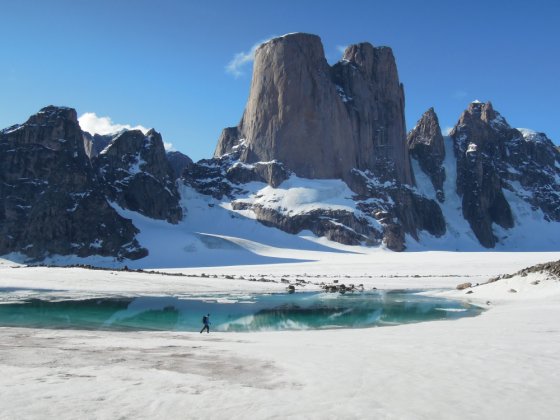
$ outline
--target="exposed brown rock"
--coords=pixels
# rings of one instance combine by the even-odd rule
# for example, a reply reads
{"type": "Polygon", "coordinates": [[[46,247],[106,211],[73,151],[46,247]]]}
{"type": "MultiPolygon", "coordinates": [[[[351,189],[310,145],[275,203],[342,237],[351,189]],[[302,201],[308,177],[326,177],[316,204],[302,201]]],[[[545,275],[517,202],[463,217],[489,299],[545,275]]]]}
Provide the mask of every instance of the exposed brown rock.
{"type": "MultiPolygon", "coordinates": [[[[298,33],[276,38],[260,46],[256,52],[251,90],[245,111],[238,127],[226,128],[222,133],[215,153],[216,157],[236,159],[255,168],[278,161],[286,171],[305,178],[332,178],[344,180],[363,202],[358,205],[365,215],[387,210],[391,215],[383,224],[386,245],[391,249],[404,250],[405,233],[417,238],[419,229],[427,229],[437,237],[445,232],[445,223],[440,209],[435,202],[418,196],[405,186],[414,184],[406,142],[404,114],[404,95],[391,49],[386,47],[374,47],[368,43],[355,44],[347,48],[341,61],[331,67],[326,62],[320,38],[314,35],[298,33]],[[368,198],[374,198],[376,203],[368,202],[368,198]]],[[[258,179],[254,169],[248,173],[246,166],[235,164],[226,170],[229,179],[244,182],[258,179]]],[[[191,179],[190,184],[206,190],[213,194],[225,192],[231,188],[226,184],[212,181],[214,186],[210,189],[191,179]]],[[[272,172],[260,173],[260,177],[273,186],[280,185],[272,172]]],[[[287,231],[298,225],[295,220],[289,223],[277,221],[275,225],[287,231]]],[[[327,222],[318,219],[315,231],[328,230],[327,222]]],[[[270,224],[261,210],[253,209],[257,214],[257,219],[270,224]]],[[[208,172],[208,167],[200,167],[201,171],[208,172]]],[[[340,241],[347,242],[346,233],[340,241]]]]}
{"type": "Polygon", "coordinates": [[[245,147],[240,157],[241,161],[248,163],[277,160],[299,176],[310,178],[331,178],[348,179],[351,169],[369,170],[379,177],[396,179],[399,183],[412,183],[408,154],[405,143],[404,98],[402,87],[399,82],[394,59],[391,50],[385,47],[375,48],[366,43],[348,47],[343,60],[331,68],[326,61],[320,38],[314,35],[298,33],[274,39],[260,46],[256,52],[251,91],[243,117],[238,127],[224,130],[216,150],[216,157],[228,152],[243,139],[245,147]]]}

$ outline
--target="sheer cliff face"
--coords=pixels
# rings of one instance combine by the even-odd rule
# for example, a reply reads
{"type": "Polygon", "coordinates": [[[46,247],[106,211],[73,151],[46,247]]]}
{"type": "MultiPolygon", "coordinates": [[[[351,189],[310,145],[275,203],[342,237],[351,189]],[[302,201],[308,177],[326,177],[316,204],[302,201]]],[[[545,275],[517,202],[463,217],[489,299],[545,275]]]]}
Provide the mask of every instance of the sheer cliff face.
{"type": "Polygon", "coordinates": [[[128,219],[122,218],[108,203],[102,192],[84,147],[83,134],[78,124],[75,109],[49,106],[34,115],[25,123],[0,131],[0,215],[0,255],[11,252],[20,252],[32,258],[40,259],[51,254],[87,256],[92,255],[114,256],[120,258],[137,258],[145,256],[146,252],[134,238],[137,230],[128,219]]]}
{"type": "Polygon", "coordinates": [[[368,170],[380,178],[411,184],[412,180],[405,139],[404,98],[402,87],[399,83],[395,62],[391,50],[385,47],[375,48],[366,43],[352,46],[347,49],[342,60],[331,68],[326,61],[320,38],[314,35],[297,33],[274,39],[260,46],[256,52],[250,96],[239,127],[224,129],[214,156],[220,156],[231,151],[242,139],[244,147],[240,160],[249,163],[277,160],[301,177],[350,179],[351,169],[368,170]]]}
{"type": "MultiPolygon", "coordinates": [[[[435,202],[417,197],[408,186],[414,184],[406,141],[403,88],[399,81],[396,65],[391,49],[386,47],[375,48],[369,43],[356,44],[347,48],[341,60],[332,67],[326,62],[320,38],[314,35],[296,33],[274,39],[260,46],[256,51],[251,89],[246,109],[238,126],[224,129],[215,152],[214,164],[229,176],[241,174],[228,167],[240,162],[254,171],[264,165],[280,165],[282,171],[260,171],[257,175],[272,186],[278,185],[289,172],[304,178],[342,179],[356,194],[356,199],[363,213],[376,220],[383,231],[374,233],[364,227],[365,237],[358,239],[336,234],[338,240],[374,243],[381,237],[390,249],[403,250],[406,233],[417,239],[419,230],[426,230],[436,237],[445,233],[445,225],[441,211],[435,202]]],[[[187,175],[189,185],[221,193],[228,190],[216,185],[207,188],[195,179],[195,173],[207,171],[206,167],[201,166],[187,175]]],[[[273,218],[255,209],[258,220],[262,216],[265,222],[289,231],[283,218],[272,222],[273,218]]],[[[307,223],[308,228],[319,234],[325,230],[325,220],[335,216],[324,214],[312,216],[324,220],[319,224],[307,223]]],[[[346,226],[343,218],[337,217],[340,224],[346,226]]]]}
{"type": "Polygon", "coordinates": [[[383,47],[374,48],[370,43],[361,43],[347,48],[341,61],[333,66],[333,75],[337,90],[346,107],[347,113],[351,121],[353,142],[357,144],[355,159],[355,168],[362,170],[370,170],[379,178],[394,179],[402,183],[413,184],[406,142],[406,130],[404,116],[404,95],[403,86],[399,82],[397,68],[391,48],[383,47]]]}

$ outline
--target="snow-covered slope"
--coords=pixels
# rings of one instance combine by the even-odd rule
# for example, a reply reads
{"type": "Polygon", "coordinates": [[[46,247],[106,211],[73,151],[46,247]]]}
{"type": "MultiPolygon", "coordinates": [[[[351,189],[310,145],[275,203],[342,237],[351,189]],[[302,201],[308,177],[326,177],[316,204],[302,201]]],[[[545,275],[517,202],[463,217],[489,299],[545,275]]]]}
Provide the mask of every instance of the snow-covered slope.
{"type": "MultiPolygon", "coordinates": [[[[83,263],[109,267],[152,268],[208,267],[256,265],[283,263],[300,263],[318,261],[335,261],[355,255],[362,255],[356,261],[360,264],[380,258],[381,252],[388,261],[393,261],[392,252],[383,247],[349,246],[318,237],[308,230],[292,234],[264,225],[256,219],[252,209],[233,210],[232,202],[257,203],[261,206],[292,215],[321,210],[327,211],[342,210],[363,215],[352,198],[352,192],[340,180],[310,180],[292,177],[275,189],[261,182],[252,182],[244,186],[248,189],[235,200],[225,198],[219,199],[199,193],[192,188],[184,185],[180,187],[181,201],[186,217],[176,225],[162,220],[155,220],[112,204],[113,208],[124,218],[130,219],[139,232],[136,237],[141,246],[148,250],[148,257],[135,261],[119,261],[114,258],[102,257],[50,256],[44,263],[62,265],[83,263]]],[[[502,239],[494,251],[558,251],[560,247],[560,224],[545,221],[542,215],[531,210],[526,203],[511,192],[512,210],[520,227],[509,230],[495,230],[502,239]]],[[[479,244],[461,213],[460,201],[453,187],[455,180],[450,171],[444,185],[446,200],[441,206],[446,220],[446,234],[439,238],[423,233],[418,241],[407,236],[408,251],[488,251],[479,244]]],[[[417,192],[431,198],[436,194],[430,181],[422,172],[416,172],[417,192]]],[[[6,257],[13,261],[26,262],[24,255],[12,254],[6,257]]],[[[396,253],[394,264],[400,258],[396,253]]],[[[446,148],[451,144],[446,138],[446,148]]],[[[413,170],[418,170],[413,160],[413,170]]],[[[372,217],[371,224],[377,223],[372,217]]]]}

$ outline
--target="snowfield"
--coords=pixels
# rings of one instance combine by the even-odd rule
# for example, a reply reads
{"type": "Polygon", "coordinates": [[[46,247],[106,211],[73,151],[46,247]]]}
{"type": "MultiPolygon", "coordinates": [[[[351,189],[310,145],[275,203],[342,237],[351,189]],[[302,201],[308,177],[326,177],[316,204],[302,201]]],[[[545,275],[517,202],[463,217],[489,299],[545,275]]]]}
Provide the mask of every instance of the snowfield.
{"type": "MultiPolygon", "coordinates": [[[[489,309],[479,316],[450,321],[438,321],[381,328],[247,333],[147,332],[125,332],[0,328],[0,395],[0,419],[27,418],[167,418],[234,419],[291,418],[482,419],[556,418],[560,413],[560,400],[556,397],[560,384],[560,281],[538,272],[459,291],[454,287],[462,282],[481,283],[499,273],[513,272],[535,263],[560,259],[560,253],[495,253],[410,252],[399,254],[375,249],[362,253],[309,251],[299,252],[314,254],[315,261],[281,264],[172,269],[194,277],[74,268],[19,267],[11,261],[0,260],[0,290],[16,299],[36,295],[68,298],[114,295],[180,295],[192,293],[282,291],[286,284],[243,280],[253,275],[273,280],[303,278],[315,283],[333,281],[363,283],[366,288],[425,288],[431,294],[467,300],[489,309]]],[[[318,288],[313,283],[302,288],[318,288]]]]}

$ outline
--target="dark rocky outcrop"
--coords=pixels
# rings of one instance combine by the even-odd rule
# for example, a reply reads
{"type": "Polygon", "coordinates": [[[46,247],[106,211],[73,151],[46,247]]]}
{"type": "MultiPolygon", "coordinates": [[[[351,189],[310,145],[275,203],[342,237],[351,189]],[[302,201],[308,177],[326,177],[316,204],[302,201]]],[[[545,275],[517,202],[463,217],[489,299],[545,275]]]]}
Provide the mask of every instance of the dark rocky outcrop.
{"type": "Polygon", "coordinates": [[[390,49],[386,47],[375,48],[367,43],[352,46],[347,49],[342,60],[331,68],[325,58],[320,38],[314,35],[296,33],[273,39],[260,46],[256,51],[251,90],[245,111],[238,127],[228,128],[222,133],[214,156],[218,157],[230,152],[241,143],[245,146],[239,158],[243,163],[267,162],[275,160],[283,163],[287,169],[302,177],[349,179],[351,169],[368,170],[383,179],[394,179],[401,183],[412,184],[412,179],[405,140],[404,97],[402,86],[399,82],[394,58],[390,49]]]}
{"type": "Polygon", "coordinates": [[[83,134],[79,126],[75,109],[50,106],[40,111],[23,124],[10,127],[0,132],[0,255],[12,252],[20,252],[31,258],[40,259],[53,254],[87,256],[92,255],[113,256],[120,259],[126,258],[135,259],[147,255],[146,250],[140,247],[135,238],[137,230],[129,220],[122,217],[109,205],[100,187],[84,147],[83,134]]]}
{"type": "Polygon", "coordinates": [[[535,209],[540,209],[549,220],[560,221],[560,205],[558,199],[560,195],[560,186],[557,180],[560,175],[560,156],[552,143],[544,134],[525,131],[524,133],[511,127],[503,117],[493,108],[491,103],[472,102],[463,114],[451,133],[457,160],[457,192],[462,198],[463,214],[482,245],[492,248],[497,243],[491,225],[495,223],[505,228],[513,228],[514,222],[510,206],[504,195],[504,189],[509,190],[518,195],[519,199],[529,201],[535,209]]]}
{"type": "Polygon", "coordinates": [[[254,164],[246,164],[239,162],[237,162],[228,168],[226,174],[226,178],[230,181],[236,184],[240,184],[254,181],[263,182],[268,182],[273,187],[278,187],[282,182],[288,178],[289,174],[282,163],[275,161],[270,162],[258,162],[254,164]]]}
{"type": "Polygon", "coordinates": [[[358,245],[363,244],[371,246],[381,244],[383,236],[381,232],[370,225],[366,219],[357,217],[355,213],[348,211],[338,210],[316,209],[309,212],[292,215],[285,214],[275,209],[264,207],[257,204],[249,205],[242,201],[232,201],[233,210],[243,210],[250,209],[256,216],[259,221],[265,225],[277,228],[289,233],[297,234],[305,230],[309,230],[319,237],[325,237],[330,240],[349,245],[358,245]]]}
{"type": "Polygon", "coordinates": [[[253,164],[246,164],[239,161],[240,150],[236,150],[219,158],[205,159],[201,160],[186,167],[182,175],[183,182],[203,194],[210,195],[218,199],[222,199],[223,197],[234,198],[238,195],[245,192],[243,184],[251,182],[266,182],[274,187],[278,186],[289,177],[289,173],[281,163],[275,161],[269,162],[260,162],[253,164]]]}
{"type": "Polygon", "coordinates": [[[445,221],[440,206],[434,201],[417,194],[410,187],[388,182],[382,183],[368,172],[354,170],[349,184],[357,194],[354,198],[357,202],[357,208],[366,214],[376,219],[383,226],[383,241],[389,249],[402,252],[405,248],[405,235],[409,234],[413,239],[419,240],[418,231],[424,230],[436,237],[442,236],[446,231],[445,221]]]}
{"type": "Polygon", "coordinates": [[[173,170],[167,159],[161,135],[152,129],[145,135],[139,130],[124,131],[116,137],[112,141],[99,155],[93,162],[97,170],[101,181],[109,198],[118,203],[121,207],[135,211],[151,218],[166,220],[171,223],[177,223],[182,217],[182,210],[179,204],[179,195],[174,180],[173,170]]]}
{"type": "Polygon", "coordinates": [[[543,212],[547,220],[560,222],[560,153],[550,139],[543,133],[539,133],[528,130],[520,129],[515,131],[522,135],[515,133],[507,142],[505,153],[505,164],[499,165],[500,173],[506,188],[516,192],[515,184],[518,183],[525,191],[520,194],[521,198],[529,201],[534,208],[539,209],[543,212]]]}
{"type": "Polygon", "coordinates": [[[445,155],[444,141],[437,116],[433,108],[425,112],[415,126],[409,133],[407,137],[407,141],[410,155],[413,159],[417,160],[422,171],[428,175],[434,187],[438,201],[443,203],[444,199],[443,184],[445,180],[445,170],[443,166],[445,155]]]}
{"type": "Polygon", "coordinates": [[[502,189],[502,184],[496,163],[505,153],[504,149],[506,140],[515,134],[500,115],[495,113],[490,103],[473,102],[462,115],[459,121],[450,134],[454,141],[454,149],[457,160],[457,192],[462,198],[462,208],[464,217],[469,223],[479,242],[486,247],[494,247],[497,239],[492,231],[492,224],[496,223],[505,228],[513,228],[513,218],[509,204],[505,198],[502,189]]]}
{"type": "Polygon", "coordinates": [[[167,151],[166,154],[167,159],[172,169],[174,178],[175,179],[179,178],[183,172],[186,167],[193,164],[192,159],[186,155],[178,151],[167,151]]]}

